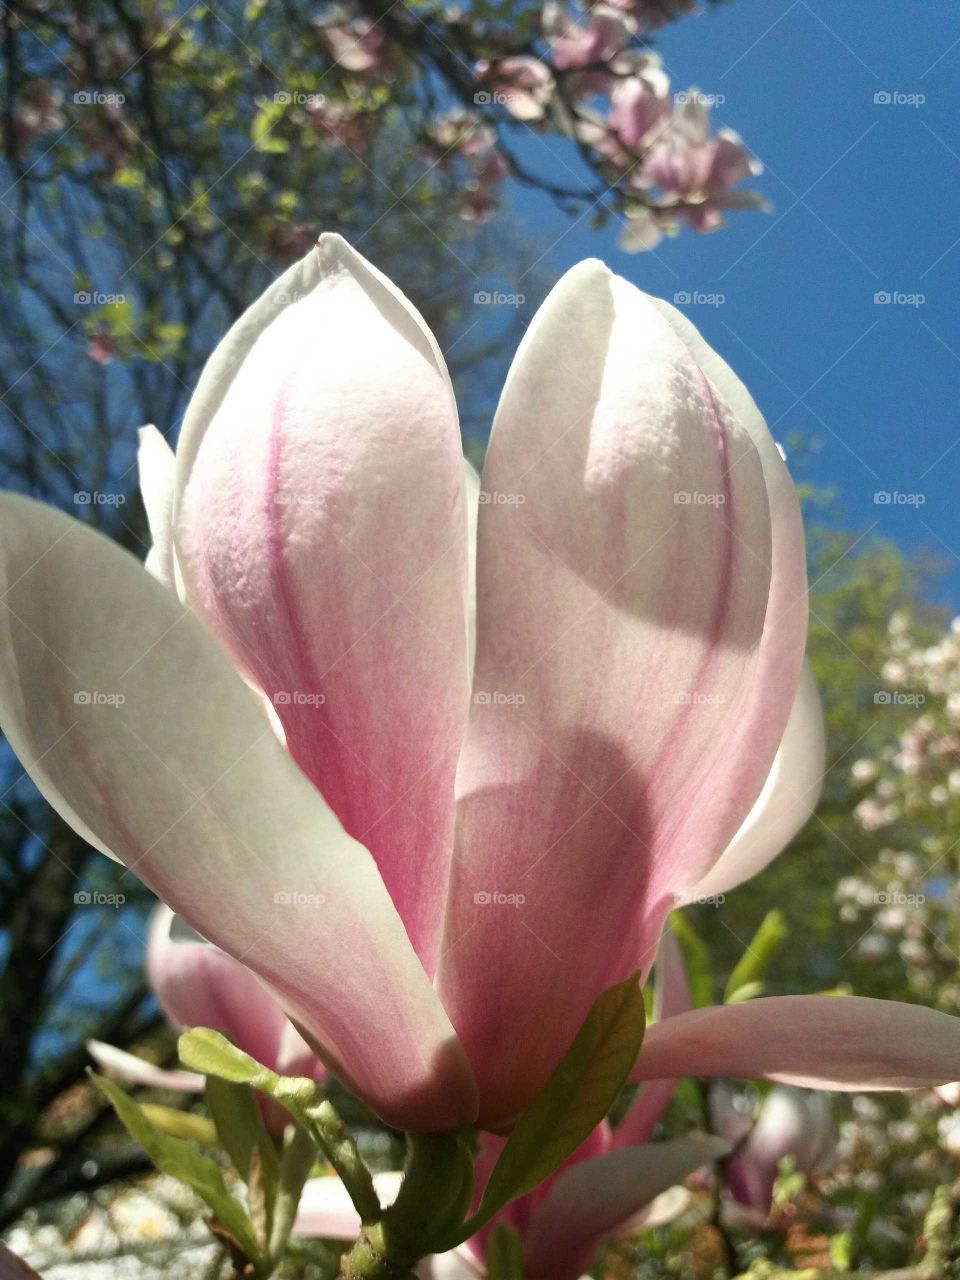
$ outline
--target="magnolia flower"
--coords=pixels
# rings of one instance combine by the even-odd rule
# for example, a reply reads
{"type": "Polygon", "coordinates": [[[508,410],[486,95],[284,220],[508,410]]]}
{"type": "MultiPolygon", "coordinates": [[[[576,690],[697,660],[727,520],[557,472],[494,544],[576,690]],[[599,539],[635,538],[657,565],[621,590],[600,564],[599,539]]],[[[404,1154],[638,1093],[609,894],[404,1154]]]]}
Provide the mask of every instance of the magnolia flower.
{"type": "MultiPolygon", "coordinates": [[[[522,343],[499,404],[481,486],[464,473],[453,393],[440,350],[421,317],[391,282],[333,235],[277,280],[232,329],[209,360],[186,414],[175,458],[151,432],[142,458],[157,575],[86,525],[15,494],[1,497],[0,717],[9,741],[50,803],[92,845],[119,858],[199,933],[254,971],[322,1060],[388,1123],[406,1130],[507,1129],[546,1083],[599,994],[628,975],[649,972],[667,914],[677,901],[726,891],[767,863],[808,814],[821,764],[817,698],[801,676],[806,621],[803,535],[795,492],[778,450],[744,387],[682,316],[591,261],[572,269],[545,301],[522,343]],[[782,759],[752,816],[779,747],[782,759]]],[[[930,1086],[957,1078],[960,1023],[928,1009],[869,1000],[795,996],[683,1013],[650,1027],[632,1076],[638,1081],[721,1075],[862,1089],[930,1086]]]]}
{"type": "Polygon", "coordinates": [[[649,156],[645,168],[648,179],[670,196],[681,198],[685,202],[676,214],[698,232],[714,231],[723,224],[723,210],[730,208],[767,208],[766,203],[757,192],[732,190],[738,183],[762,172],[762,166],[746,149],[738,134],[728,129],[722,129],[712,137],[709,130],[709,109],[697,91],[691,89],[674,112],[669,132],[649,156]]]}
{"type": "Polygon", "coordinates": [[[554,80],[549,68],[539,58],[523,55],[492,61],[482,60],[475,65],[476,82],[487,87],[492,92],[477,94],[477,102],[490,101],[491,96],[495,104],[502,105],[515,118],[522,121],[537,121],[543,118],[554,92],[554,80]]]}
{"type": "Polygon", "coordinates": [[[541,24],[544,37],[550,49],[551,60],[555,70],[568,73],[566,84],[576,96],[607,91],[612,76],[627,73],[635,61],[645,55],[620,54],[636,32],[636,23],[630,16],[612,7],[598,6],[589,11],[586,24],[582,26],[574,21],[563,4],[548,0],[542,11],[541,24]]]}
{"type": "Polygon", "coordinates": [[[710,1090],[709,1107],[712,1128],[737,1146],[724,1165],[724,1179],[742,1217],[746,1216],[757,1226],[768,1220],[773,1206],[773,1192],[781,1161],[789,1156],[799,1172],[810,1175],[823,1172],[830,1166],[836,1150],[837,1134],[832,1119],[829,1100],[825,1094],[782,1087],[773,1088],[757,1109],[725,1081],[716,1081],[710,1090]]]}
{"type": "Polygon", "coordinates": [[[672,105],[669,94],[670,82],[659,63],[651,61],[635,75],[620,82],[613,91],[608,124],[625,148],[636,156],[663,132],[666,121],[671,117],[672,105]]]}

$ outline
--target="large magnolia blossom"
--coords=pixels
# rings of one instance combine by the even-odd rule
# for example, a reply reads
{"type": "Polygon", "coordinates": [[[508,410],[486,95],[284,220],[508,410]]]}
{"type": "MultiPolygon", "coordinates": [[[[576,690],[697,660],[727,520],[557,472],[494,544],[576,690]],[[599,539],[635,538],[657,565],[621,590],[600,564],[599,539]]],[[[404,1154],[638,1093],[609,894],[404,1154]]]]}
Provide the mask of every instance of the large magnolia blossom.
{"type": "MultiPolygon", "coordinates": [[[[453,394],[440,350],[419,314],[389,281],[335,236],[326,236],[237,322],[210,359],[187,410],[175,459],[147,434],[144,483],[155,543],[150,563],[179,593],[87,526],[19,496],[3,496],[0,712],[9,741],[50,803],[91,843],[121,860],[200,933],[257,974],[325,1062],[389,1123],[408,1130],[505,1129],[543,1086],[601,991],[652,962],[666,916],[677,901],[723,892],[766,863],[807,812],[820,768],[815,696],[800,680],[806,621],[803,536],[795,492],[780,456],[745,388],[681,316],[592,261],[572,269],[549,295],[523,340],[501,396],[478,499],[465,480],[453,394]],[[784,741],[773,821],[749,818],[784,741]]],[[[721,1074],[860,1088],[921,1086],[957,1078],[960,1023],[922,1008],[850,999],[791,997],[684,1013],[650,1028],[633,1075],[638,1081],[721,1074]]]]}

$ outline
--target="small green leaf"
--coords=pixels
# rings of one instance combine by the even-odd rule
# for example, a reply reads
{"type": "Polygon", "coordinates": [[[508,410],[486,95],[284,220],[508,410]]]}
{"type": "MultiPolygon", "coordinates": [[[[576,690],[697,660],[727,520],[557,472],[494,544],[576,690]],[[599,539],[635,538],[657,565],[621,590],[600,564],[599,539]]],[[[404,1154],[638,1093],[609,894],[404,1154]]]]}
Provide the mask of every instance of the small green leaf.
{"type": "Polygon", "coordinates": [[[496,1226],[488,1241],[485,1254],[486,1273],[488,1280],[523,1280],[523,1251],[520,1236],[512,1227],[501,1223],[496,1226]]]}
{"type": "Polygon", "coordinates": [[[578,1148],[605,1116],[625,1084],[642,1044],[646,1021],[644,995],[637,973],[606,991],[597,999],[571,1046],[539,1096],[521,1116],[500,1155],[492,1173],[475,1220],[486,1221],[510,1201],[534,1189],[578,1148]]]}
{"type": "Polygon", "coordinates": [[[155,1128],[172,1137],[195,1141],[207,1146],[216,1146],[218,1136],[216,1127],[208,1118],[178,1109],[149,1103],[138,1104],[145,1117],[155,1128]]]}
{"type": "Polygon", "coordinates": [[[251,1158],[254,1152],[260,1152],[263,1178],[270,1198],[276,1187],[279,1171],[279,1159],[275,1147],[264,1127],[254,1092],[250,1086],[224,1080],[211,1074],[207,1079],[205,1096],[222,1145],[227,1152],[237,1172],[244,1182],[248,1182],[251,1158]]]}
{"type": "Polygon", "coordinates": [[[241,1205],[228,1191],[220,1169],[214,1161],[198,1152],[186,1142],[169,1136],[154,1127],[139,1105],[111,1081],[91,1073],[91,1079],[111,1103],[128,1133],[141,1144],[149,1157],[158,1169],[191,1187],[208,1205],[218,1220],[253,1262],[260,1262],[254,1229],[241,1205]]]}
{"type": "Polygon", "coordinates": [[[756,998],[762,995],[764,990],[764,984],[760,982],[753,982],[738,988],[730,994],[726,996],[725,1004],[735,1004],[745,1002],[756,998]]]}
{"type": "Polygon", "coordinates": [[[788,927],[782,913],[775,908],[766,915],[731,974],[726,987],[724,999],[728,1003],[732,994],[744,987],[760,982],[774,954],[788,934],[788,927]]]}
{"type": "Polygon", "coordinates": [[[670,917],[670,927],[680,947],[690,988],[692,1004],[694,1008],[706,1007],[714,1003],[713,981],[708,951],[706,945],[697,933],[687,918],[675,910],[670,917]]]}

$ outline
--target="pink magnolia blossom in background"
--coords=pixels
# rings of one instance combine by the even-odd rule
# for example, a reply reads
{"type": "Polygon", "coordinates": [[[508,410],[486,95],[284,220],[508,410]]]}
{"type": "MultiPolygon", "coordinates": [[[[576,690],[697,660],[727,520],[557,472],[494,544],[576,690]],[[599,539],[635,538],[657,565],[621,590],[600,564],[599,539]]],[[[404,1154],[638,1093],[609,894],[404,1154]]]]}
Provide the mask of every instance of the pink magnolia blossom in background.
{"type": "Polygon", "coordinates": [[[554,92],[554,80],[550,69],[538,58],[523,55],[501,59],[494,62],[483,60],[477,63],[474,69],[477,83],[488,90],[477,95],[477,101],[489,101],[492,96],[493,102],[504,107],[515,119],[531,122],[543,119],[554,92]]]}
{"type": "Polygon", "coordinates": [[[822,1093],[777,1086],[758,1104],[749,1102],[726,1081],[716,1081],[710,1089],[709,1108],[712,1129],[734,1144],[735,1150],[724,1163],[724,1181],[737,1207],[737,1216],[756,1227],[768,1222],[773,1208],[773,1192],[781,1161],[789,1157],[798,1172],[810,1175],[825,1172],[835,1156],[838,1138],[828,1097],[822,1093]]]}
{"type": "MultiPolygon", "coordinates": [[[[521,344],[501,397],[479,491],[463,464],[454,399],[442,353],[418,312],[384,276],[335,236],[325,236],[239,319],[210,359],[187,411],[175,456],[148,431],[141,460],[154,544],[149,569],[84,524],[17,495],[2,497],[4,608],[0,613],[0,714],[7,737],[48,801],[94,846],[119,858],[200,934],[255,972],[322,1060],[387,1122],[405,1130],[506,1129],[542,1088],[601,991],[652,964],[668,912],[678,903],[725,891],[766,865],[809,814],[822,768],[822,728],[815,690],[801,677],[806,625],[804,544],[796,493],[782,459],[746,389],[682,316],[592,261],[578,265],[550,293],[521,344]]],[[[957,1078],[960,1022],[924,1008],[870,1000],[796,996],[680,1013],[650,1027],[632,1076],[639,1082],[722,1075],[842,1088],[920,1088],[957,1078]]]]}
{"type": "Polygon", "coordinates": [[[608,62],[621,52],[636,32],[636,26],[629,16],[615,8],[598,5],[588,13],[585,26],[575,22],[567,8],[556,0],[548,0],[543,8],[541,20],[543,33],[550,48],[552,64],[557,71],[565,71],[597,66],[608,62]]]}

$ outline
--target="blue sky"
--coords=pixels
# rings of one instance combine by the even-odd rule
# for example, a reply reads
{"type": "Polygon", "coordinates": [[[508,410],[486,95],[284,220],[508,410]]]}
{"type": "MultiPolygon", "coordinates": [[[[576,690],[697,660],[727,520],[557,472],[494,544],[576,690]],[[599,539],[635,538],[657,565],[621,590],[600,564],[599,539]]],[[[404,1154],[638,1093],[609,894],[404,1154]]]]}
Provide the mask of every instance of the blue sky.
{"type": "MultiPolygon", "coordinates": [[[[779,439],[798,429],[817,446],[804,477],[835,488],[843,523],[941,554],[950,567],[935,595],[960,613],[960,288],[960,131],[956,106],[960,83],[960,25],[956,0],[832,0],[736,0],[680,22],[663,32],[658,45],[677,91],[693,85],[727,99],[715,112],[715,123],[736,129],[766,166],[759,184],[774,212],[733,214],[727,227],[710,237],[687,232],[648,255],[625,255],[617,247],[617,226],[598,232],[556,209],[548,198],[514,186],[509,199],[527,237],[546,254],[540,267],[548,281],[583,257],[597,255],[646,291],[671,299],[680,291],[724,295],[722,305],[685,308],[708,339],[745,379],[779,439]],[[920,104],[874,102],[877,93],[925,98],[920,104]],[[875,303],[877,293],[923,296],[923,301],[875,303]],[[876,492],[901,496],[887,504],[874,502],[876,492]]],[[[515,142],[525,161],[556,177],[577,162],[564,144],[528,136],[515,142]]]]}

